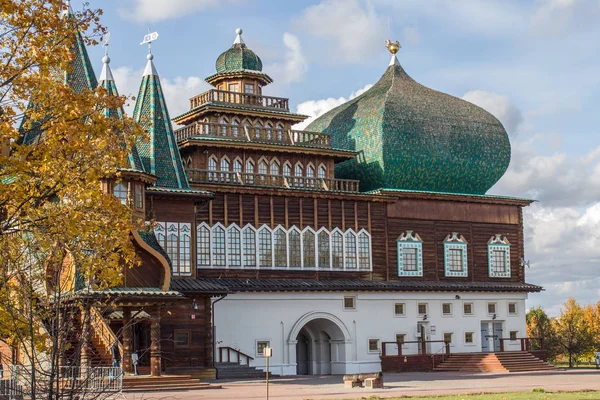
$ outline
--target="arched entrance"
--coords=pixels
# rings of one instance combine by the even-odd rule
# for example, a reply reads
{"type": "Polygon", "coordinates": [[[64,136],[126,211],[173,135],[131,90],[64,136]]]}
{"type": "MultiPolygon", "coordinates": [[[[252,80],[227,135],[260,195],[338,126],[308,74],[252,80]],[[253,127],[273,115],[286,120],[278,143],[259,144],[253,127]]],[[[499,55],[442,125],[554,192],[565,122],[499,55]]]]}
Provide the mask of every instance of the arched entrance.
{"type": "Polygon", "coordinates": [[[346,355],[346,348],[350,340],[349,333],[345,326],[337,317],[327,314],[316,313],[312,315],[306,315],[298,321],[290,333],[290,338],[295,345],[296,371],[297,375],[316,375],[339,374],[345,373],[346,355]]]}

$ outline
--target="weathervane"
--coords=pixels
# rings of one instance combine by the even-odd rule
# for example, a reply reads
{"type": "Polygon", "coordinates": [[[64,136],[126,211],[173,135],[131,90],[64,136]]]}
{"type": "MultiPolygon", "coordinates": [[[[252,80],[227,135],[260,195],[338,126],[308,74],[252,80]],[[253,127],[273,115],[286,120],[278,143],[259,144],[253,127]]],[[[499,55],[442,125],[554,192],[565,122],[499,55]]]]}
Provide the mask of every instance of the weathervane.
{"type": "Polygon", "coordinates": [[[388,39],[386,42],[386,46],[389,52],[395,55],[402,46],[399,43],[399,41],[392,42],[388,39]]]}
{"type": "Polygon", "coordinates": [[[158,39],[159,35],[157,32],[154,32],[150,33],[149,31],[149,33],[145,35],[143,41],[139,44],[142,45],[148,43],[148,51],[150,55],[151,53],[151,43],[156,40],[158,39]]]}
{"type": "Polygon", "coordinates": [[[106,56],[108,56],[108,49],[110,37],[110,32],[107,31],[103,36],[102,45],[104,48],[105,57],[106,56]]]}

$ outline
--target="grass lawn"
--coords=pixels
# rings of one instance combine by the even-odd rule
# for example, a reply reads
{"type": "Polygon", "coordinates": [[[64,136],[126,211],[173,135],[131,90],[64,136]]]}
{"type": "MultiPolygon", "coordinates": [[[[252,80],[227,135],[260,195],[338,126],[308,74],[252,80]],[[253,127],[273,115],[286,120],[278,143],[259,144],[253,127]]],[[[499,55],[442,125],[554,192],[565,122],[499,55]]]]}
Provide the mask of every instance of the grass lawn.
{"type": "Polygon", "coordinates": [[[364,396],[358,398],[344,399],[345,400],[403,400],[407,399],[424,400],[430,399],[441,400],[600,400],[600,391],[559,392],[543,392],[531,391],[529,392],[499,393],[495,394],[471,394],[451,395],[429,396],[414,396],[392,397],[364,396]]]}

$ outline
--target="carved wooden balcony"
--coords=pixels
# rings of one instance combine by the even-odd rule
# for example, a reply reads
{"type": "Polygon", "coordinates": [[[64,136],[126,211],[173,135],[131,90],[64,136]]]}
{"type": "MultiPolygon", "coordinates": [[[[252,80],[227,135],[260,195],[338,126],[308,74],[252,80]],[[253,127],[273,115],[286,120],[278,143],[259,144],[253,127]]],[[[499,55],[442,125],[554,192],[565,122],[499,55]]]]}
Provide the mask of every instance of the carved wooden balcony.
{"type": "Polygon", "coordinates": [[[264,96],[253,94],[212,89],[190,99],[190,110],[192,110],[203,105],[213,103],[230,104],[238,106],[244,106],[254,108],[274,109],[280,111],[289,111],[289,99],[276,97],[264,96]]]}
{"type": "Polygon", "coordinates": [[[353,180],[324,178],[308,177],[304,177],[262,174],[230,171],[218,171],[195,169],[186,169],[187,176],[190,183],[227,184],[253,186],[278,187],[285,188],[294,188],[314,190],[336,191],[347,192],[359,192],[359,180],[353,180]]]}
{"type": "Polygon", "coordinates": [[[316,132],[292,130],[287,130],[277,127],[265,127],[231,124],[223,124],[204,122],[197,122],[180,128],[175,131],[177,141],[182,141],[189,138],[220,138],[230,140],[253,142],[258,142],[304,146],[312,146],[328,148],[331,147],[329,134],[316,132]]]}

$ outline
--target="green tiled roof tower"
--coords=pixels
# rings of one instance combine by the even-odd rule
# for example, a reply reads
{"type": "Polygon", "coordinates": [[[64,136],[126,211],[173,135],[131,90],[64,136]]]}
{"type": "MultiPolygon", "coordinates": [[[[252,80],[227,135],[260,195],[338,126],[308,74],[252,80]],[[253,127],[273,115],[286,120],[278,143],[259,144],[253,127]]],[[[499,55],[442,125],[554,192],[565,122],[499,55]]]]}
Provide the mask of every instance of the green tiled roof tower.
{"type": "Polygon", "coordinates": [[[392,49],[393,54],[389,67],[378,82],[366,92],[321,116],[308,126],[307,130],[330,133],[333,147],[357,151],[358,158],[336,165],[336,177],[361,179],[361,190],[366,191],[381,188],[472,194],[485,194],[502,176],[508,167],[511,153],[509,138],[502,124],[492,115],[476,105],[463,100],[428,88],[414,81],[402,68],[392,49]]]}
{"type": "MultiPolygon", "coordinates": [[[[107,54],[102,58],[103,66],[100,76],[99,86],[104,87],[111,96],[119,96],[109,64],[111,62],[107,54]]],[[[145,172],[137,147],[135,145],[128,154],[128,164],[130,170],[137,172],[145,172]]],[[[122,107],[117,108],[119,109],[105,109],[105,114],[108,118],[112,116],[123,119],[124,115],[124,111],[122,107]]]]}
{"type": "Polygon", "coordinates": [[[147,57],[148,60],[136,101],[133,117],[146,131],[148,135],[148,140],[138,144],[138,150],[146,173],[158,176],[156,186],[161,187],[181,189],[190,189],[173,130],[158,74],[153,63],[153,56],[150,52],[147,57]]]}
{"type": "Polygon", "coordinates": [[[217,58],[216,65],[217,73],[229,73],[247,71],[254,71],[258,72],[262,71],[262,61],[253,51],[248,48],[241,37],[242,31],[239,27],[236,31],[236,38],[231,48],[224,52],[217,58]]]}

